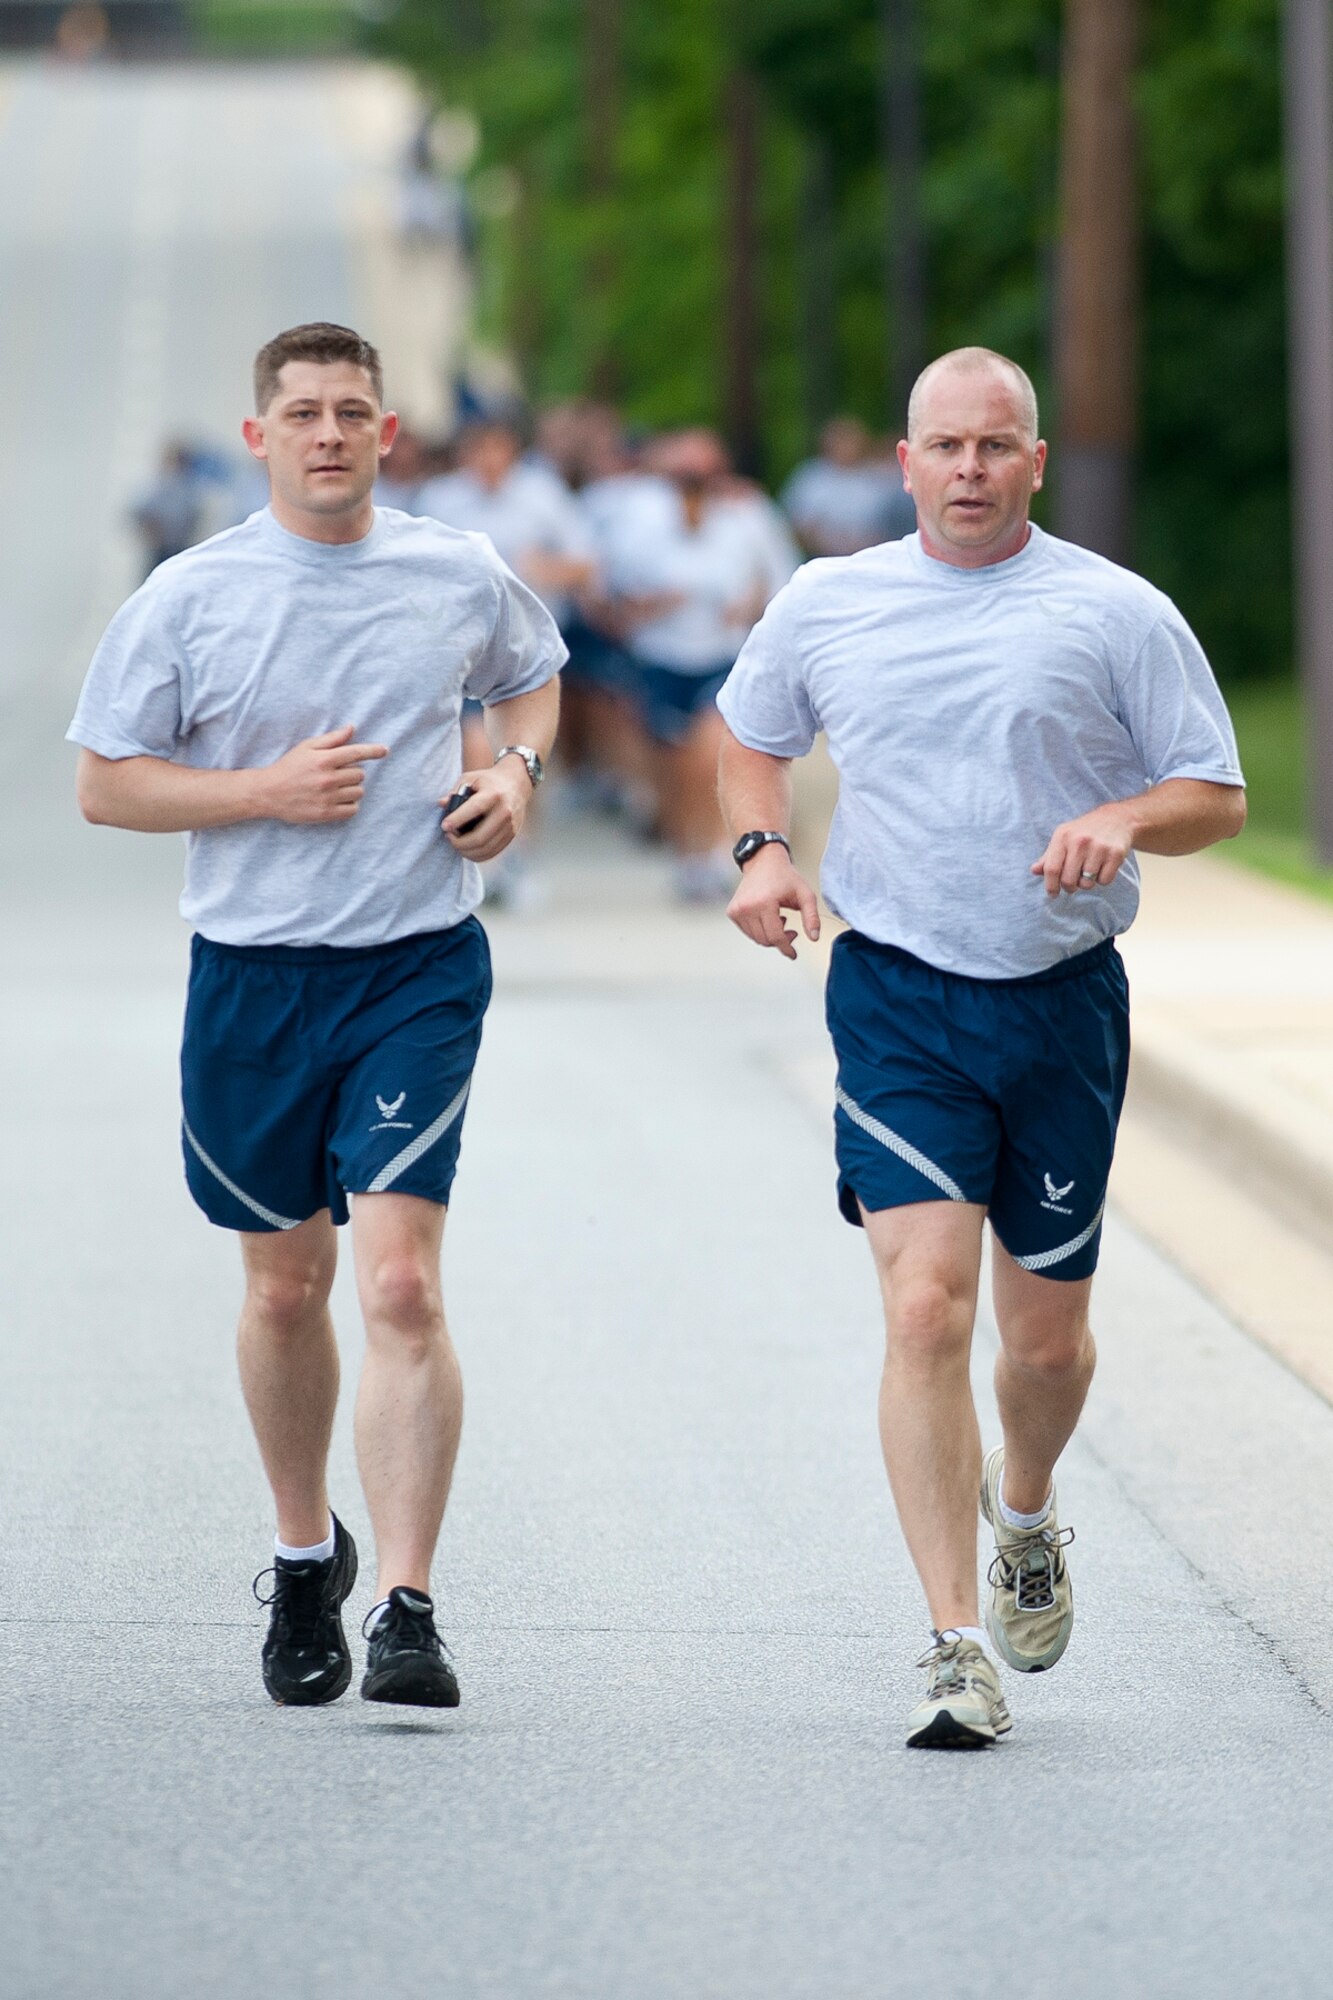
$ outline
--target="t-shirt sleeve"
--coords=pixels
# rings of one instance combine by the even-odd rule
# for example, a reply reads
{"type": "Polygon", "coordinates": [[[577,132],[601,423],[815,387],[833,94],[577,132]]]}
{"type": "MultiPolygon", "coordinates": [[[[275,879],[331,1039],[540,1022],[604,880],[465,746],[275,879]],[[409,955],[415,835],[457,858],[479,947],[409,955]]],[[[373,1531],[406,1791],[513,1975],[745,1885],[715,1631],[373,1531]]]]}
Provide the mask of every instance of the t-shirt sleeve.
{"type": "Polygon", "coordinates": [[[156,592],[141,587],[114,616],[94,654],[66,738],[111,760],[145,755],[171,760],[179,753],[186,730],[183,722],[185,663],[183,653],[156,592]]]}
{"type": "Polygon", "coordinates": [[[800,589],[791,583],[778,592],[748,636],[717,698],[718,707],[733,735],[746,747],[783,758],[806,755],[812,747],[820,726],[805,682],[797,629],[800,589]]]}
{"type": "Polygon", "coordinates": [[[556,623],[539,597],[496,557],[494,571],[497,606],[488,641],[471,663],[464,685],[466,695],[489,705],[505,701],[543,686],[557,674],[569,656],[556,623]]]}
{"type": "Polygon", "coordinates": [[[1137,748],[1151,786],[1173,778],[1191,778],[1237,786],[1244,784],[1233,727],[1223,698],[1203,650],[1187,623],[1174,606],[1168,606],[1151,628],[1119,690],[1122,717],[1137,748]]]}

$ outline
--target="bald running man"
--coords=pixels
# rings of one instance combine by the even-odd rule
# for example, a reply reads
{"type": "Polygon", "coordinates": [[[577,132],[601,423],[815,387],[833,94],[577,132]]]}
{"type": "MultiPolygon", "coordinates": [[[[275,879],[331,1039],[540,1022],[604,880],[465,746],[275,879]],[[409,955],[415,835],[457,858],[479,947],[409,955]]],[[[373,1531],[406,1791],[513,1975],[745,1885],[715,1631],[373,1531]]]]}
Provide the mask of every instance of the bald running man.
{"type": "Polygon", "coordinates": [[[835,1131],[841,1213],[866,1231],[880,1281],[888,1335],[878,1417],[889,1481],[931,1618],[926,1690],[907,1720],[908,1746],[986,1747],[1012,1728],[997,1661],[1026,1674],[1054,1667],[1070,1642],[1074,1600],[1052,1474],[1087,1396],[1096,1359],[1088,1308],[1129,1050],[1128,991],[1114,939],[1133,922],[1140,889],[1135,853],[1186,854],[1238,833],[1246,818],[1243,782],[1228,714],[1200,646],[1174,604],[1140,577],[1034,527],[1028,513],[1047,464],[1031,382],[1013,361],[969,347],[941,356],[916,382],[899,456],[920,526],[903,541],[807,565],[767,608],[722,690],[721,796],[743,875],[728,914],[753,942],[795,957],[794,911],[811,941],[820,934],[816,896],[789,856],[790,765],[825,730],[841,788],[820,879],[828,905],[850,926],[832,946],[826,1013],[838,1063],[835,1131]],[[993,1297],[1001,1344],[995,1378],[1003,1440],[983,1461],[968,1369],[987,1216],[993,1235],[993,1297]],[[979,1620],[976,1506],[995,1534],[984,1631],[979,1620]]]}

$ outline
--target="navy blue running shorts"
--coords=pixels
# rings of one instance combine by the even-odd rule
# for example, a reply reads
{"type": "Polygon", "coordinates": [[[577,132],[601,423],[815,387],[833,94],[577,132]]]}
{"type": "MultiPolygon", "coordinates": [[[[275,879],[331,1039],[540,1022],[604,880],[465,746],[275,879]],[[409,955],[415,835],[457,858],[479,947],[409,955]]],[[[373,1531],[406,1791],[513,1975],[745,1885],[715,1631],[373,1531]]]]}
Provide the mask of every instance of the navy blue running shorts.
{"type": "Polygon", "coordinates": [[[338,1225],[348,1220],[348,1194],[393,1191],[447,1205],[458,1158],[462,1123],[491,985],[488,939],[474,916],[449,929],[366,948],[225,945],[195,935],[181,1057],[184,1161],[190,1193],[212,1223],[241,1232],[286,1230],[327,1208],[338,1225]]]}
{"type": "Polygon", "coordinates": [[[699,715],[716,707],[716,698],[730,671],[729,665],[698,674],[639,659],[633,661],[635,697],[643,725],[650,738],[667,745],[680,745],[689,736],[699,715]]]}
{"type": "Polygon", "coordinates": [[[561,673],[561,686],[584,686],[608,694],[625,695],[634,692],[634,668],[623,647],[576,616],[560,629],[570,657],[561,673]]]}
{"type": "Polygon", "coordinates": [[[983,1205],[1000,1242],[1021,1267],[1054,1279],[1085,1279],[1096,1267],[1106,1193],[1129,1058],[1129,999],[1123,964],[1112,939],[1033,976],[1004,980],[977,979],[935,969],[907,952],[849,931],[835,940],[826,996],[827,1019],[838,1061],[835,1126],[839,1206],[848,1221],[860,1225],[861,1212],[941,1199],[983,1205]]]}

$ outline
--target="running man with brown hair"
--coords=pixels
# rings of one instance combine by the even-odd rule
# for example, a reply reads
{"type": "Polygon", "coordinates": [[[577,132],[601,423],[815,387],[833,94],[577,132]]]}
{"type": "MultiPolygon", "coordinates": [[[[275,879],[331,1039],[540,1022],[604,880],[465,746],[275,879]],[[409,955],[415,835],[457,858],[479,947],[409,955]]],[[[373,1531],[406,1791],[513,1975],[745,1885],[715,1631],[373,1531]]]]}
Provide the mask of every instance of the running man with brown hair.
{"type": "Polygon", "coordinates": [[[441,1239],[491,979],[477,868],[518,835],[555,734],[563,647],[549,612],[483,539],[372,504],[372,485],[395,434],[375,350],[351,329],[319,323],[287,330],[259,352],[246,443],[269,474],[271,504],[240,525],[161,565],[114,618],[93,659],[73,723],[80,807],[91,822],[188,836],[183,913],[195,928],[182,1058],[183,1146],[188,1187],[208,1218],[238,1233],[247,1284],[238,1340],[242,1386],[277,1510],[277,1542],[262,1677],[275,1702],[311,1705],[337,1699],[353,1669],[340,1613],[358,1572],[353,1538],[330,1511],[325,1471],[339,1386],[338,1352],[328,1308],[340,1225],[349,1221],[367,1348],[356,1404],[356,1447],[380,1570],[362,1694],[370,1700],[456,1706],[459,1690],[435,1624],[430,1575],[460,1434],[463,1390],[440,1298],[441,1239]],[[468,695],[484,703],[494,762],[461,773],[459,710],[468,695]],[[442,817],[444,802],[466,787],[472,796],[442,817]]]}
{"type": "Polygon", "coordinates": [[[900,458],[920,529],[899,542],[807,566],[767,609],[718,698],[725,724],[720,787],[743,876],[729,915],[754,942],[796,956],[787,910],[818,936],[817,900],[787,850],[791,765],[824,730],[841,784],[821,878],[827,902],[851,926],[833,945],[826,1011],[838,1062],[835,1126],[841,1212],[868,1233],[888,1328],[879,1425],[892,1492],[931,1615],[927,1689],[908,1720],[909,1746],[983,1747],[1011,1728],[994,1653],[1020,1673],[1052,1668],[1070,1641],[1074,1603],[1052,1473],[1081,1413],[1096,1359],[1087,1315],[1128,1057],[1128,992],[1114,939],[1131,924],[1139,901],[1135,851],[1184,855],[1239,832],[1245,817],[1243,783],[1227,712],[1198,643],[1172,602],[1136,575],[1040,531],[1028,517],[1046,462],[1031,382],[1011,360],[976,347],[943,356],[916,383],[900,458]],[[985,1219],[991,1222],[1001,1444],[982,1460],[969,1366],[985,1219]],[[977,1494],[996,1541],[984,1632],[977,1603],[977,1494]]]}

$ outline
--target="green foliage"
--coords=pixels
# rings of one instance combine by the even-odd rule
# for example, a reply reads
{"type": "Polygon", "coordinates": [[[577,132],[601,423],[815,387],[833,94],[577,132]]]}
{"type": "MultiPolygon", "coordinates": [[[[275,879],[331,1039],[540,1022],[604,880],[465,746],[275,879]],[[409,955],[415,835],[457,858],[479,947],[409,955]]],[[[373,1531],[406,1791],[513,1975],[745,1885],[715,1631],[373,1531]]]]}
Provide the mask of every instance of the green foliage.
{"type": "Polygon", "coordinates": [[[195,0],[189,11],[201,45],[210,52],[230,56],[294,56],[324,54],[350,47],[358,40],[362,24],[350,0],[195,0]]]}
{"type": "MultiPolygon", "coordinates": [[[[881,2],[877,0],[403,0],[377,42],[411,62],[441,98],[473,104],[483,120],[485,165],[515,168],[523,195],[497,236],[496,315],[540,398],[589,389],[613,362],[626,410],[645,423],[721,417],[725,286],[726,78],[740,66],[759,81],[763,105],[760,235],[763,327],[760,389],[771,474],[779,477],[809,446],[812,366],[807,348],[811,282],[831,293],[833,399],[886,428],[885,182],[880,158],[881,2]],[[588,35],[620,16],[615,195],[589,193],[588,35]],[[816,151],[828,167],[829,213],[814,242],[802,192],[816,151]]],[[[1142,0],[1143,382],[1138,525],[1139,565],[1181,602],[1228,680],[1284,671],[1291,647],[1284,352],[1278,0],[1142,0]]],[[[1029,367],[1048,406],[1058,163],[1061,0],[918,0],[926,168],[923,189],[932,348],[979,340],[1012,353],[1029,367]]]]}
{"type": "Polygon", "coordinates": [[[1243,684],[1232,691],[1230,705],[1247,785],[1249,812],[1248,835],[1298,840],[1305,830],[1306,742],[1304,707],[1299,688],[1290,680],[1243,684]]]}

